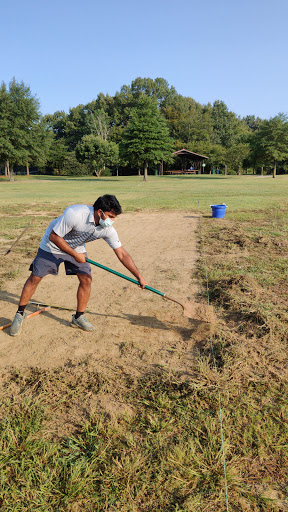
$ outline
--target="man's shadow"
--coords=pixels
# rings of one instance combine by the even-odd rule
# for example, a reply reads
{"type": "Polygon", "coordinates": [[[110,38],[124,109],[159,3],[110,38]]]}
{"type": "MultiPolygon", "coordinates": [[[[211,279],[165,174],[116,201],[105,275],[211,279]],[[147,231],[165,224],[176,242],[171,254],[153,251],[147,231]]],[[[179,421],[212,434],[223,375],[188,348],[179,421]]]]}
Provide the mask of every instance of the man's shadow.
{"type": "MultiPolygon", "coordinates": [[[[15,313],[16,313],[19,300],[19,296],[16,295],[4,290],[0,290],[0,301],[7,302],[12,303],[10,304],[15,304],[15,313]]],[[[70,326],[71,322],[58,317],[56,313],[54,315],[52,312],[54,308],[48,309],[50,310],[45,311],[45,315],[63,325],[70,326]]],[[[38,306],[37,299],[32,300],[37,304],[32,304],[28,303],[27,307],[25,309],[28,315],[38,310],[43,308],[46,304],[40,301],[38,306]]],[[[9,323],[12,322],[13,318],[0,317],[0,327],[9,323]]],[[[95,312],[89,312],[89,313],[94,315],[106,317],[108,315],[95,312]]],[[[65,311],[69,312],[69,309],[59,307],[59,311],[65,311]]],[[[71,314],[76,311],[71,309],[71,314]]],[[[57,309],[55,308],[55,313],[57,309]]]]}
{"type": "Polygon", "coordinates": [[[170,322],[163,322],[156,318],[151,316],[142,316],[123,313],[121,317],[118,318],[127,318],[132,325],[141,326],[159,330],[163,330],[170,331],[172,330],[178,334],[182,337],[183,341],[190,339],[193,334],[193,330],[182,326],[176,325],[170,322]]]}
{"type": "MultiPolygon", "coordinates": [[[[178,333],[182,338],[184,342],[190,339],[193,334],[194,328],[190,329],[177,325],[173,324],[170,322],[163,322],[155,317],[151,316],[133,315],[134,314],[121,313],[117,315],[113,314],[104,314],[87,310],[87,313],[100,317],[125,319],[133,325],[159,330],[165,330],[167,331],[172,330],[178,333]]],[[[16,295],[4,290],[0,290],[0,299],[4,302],[8,302],[15,305],[15,313],[19,300],[19,296],[16,295]]],[[[60,323],[61,325],[70,326],[71,322],[58,317],[56,313],[52,313],[53,308],[52,308],[44,312],[48,317],[60,323]]],[[[37,308],[37,304],[28,304],[26,310],[28,314],[32,313],[44,307],[43,301],[37,308]]],[[[13,319],[5,317],[0,317],[0,326],[10,323],[13,319]]],[[[59,311],[65,311],[69,312],[69,310],[64,309],[62,310],[59,306],[59,311]]],[[[37,303],[37,298],[32,301],[37,303]]],[[[74,311],[71,307],[71,313],[74,311]]],[[[54,311],[58,311],[56,307],[54,311]]]]}

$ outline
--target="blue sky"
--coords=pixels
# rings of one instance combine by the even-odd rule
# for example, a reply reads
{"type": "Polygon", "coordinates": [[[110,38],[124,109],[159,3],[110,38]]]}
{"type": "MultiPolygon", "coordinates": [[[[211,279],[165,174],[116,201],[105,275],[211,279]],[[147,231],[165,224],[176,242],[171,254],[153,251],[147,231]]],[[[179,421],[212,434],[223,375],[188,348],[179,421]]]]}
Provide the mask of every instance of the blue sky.
{"type": "Polygon", "coordinates": [[[0,15],[2,23],[0,61],[0,80],[7,84],[13,76],[31,87],[31,92],[39,98],[42,114],[63,110],[68,113],[69,108],[92,101],[101,92],[113,95],[124,85],[130,85],[132,80],[138,77],[165,78],[182,96],[189,96],[203,104],[219,99],[224,101],[230,109],[240,116],[251,114],[265,118],[272,117],[280,112],[288,113],[288,0],[282,0],[197,0],[147,0],[143,2],[128,0],[48,0],[10,0],[0,5],[0,15]]]}

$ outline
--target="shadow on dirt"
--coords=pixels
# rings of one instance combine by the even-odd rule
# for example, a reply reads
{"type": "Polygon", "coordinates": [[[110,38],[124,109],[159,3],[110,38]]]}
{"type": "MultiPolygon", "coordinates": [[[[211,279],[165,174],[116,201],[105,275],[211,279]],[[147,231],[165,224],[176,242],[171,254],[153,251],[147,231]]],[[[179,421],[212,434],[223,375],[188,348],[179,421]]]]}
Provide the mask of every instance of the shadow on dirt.
{"type": "Polygon", "coordinates": [[[133,325],[141,326],[149,328],[167,330],[169,330],[170,327],[169,327],[163,322],[154,317],[150,316],[142,316],[129,314],[125,313],[126,314],[119,315],[119,318],[126,318],[133,325]]]}
{"type": "MultiPolygon", "coordinates": [[[[152,316],[136,315],[126,313],[114,314],[100,313],[87,310],[87,314],[102,317],[123,319],[138,327],[142,327],[150,329],[161,330],[167,331],[172,330],[178,334],[184,342],[194,338],[198,339],[205,333],[206,335],[209,330],[207,322],[189,319],[191,327],[189,328],[169,322],[164,322],[152,316]]],[[[0,292],[0,300],[11,304],[15,304],[15,313],[19,300],[19,296],[2,290],[0,292]]],[[[57,314],[57,309],[56,307],[53,313],[53,307],[44,313],[47,317],[65,326],[70,326],[71,320],[67,320],[59,317],[57,314]]],[[[26,310],[28,314],[37,311],[39,307],[33,304],[28,304],[26,310]]],[[[5,325],[12,321],[14,318],[0,317],[0,326],[5,325]]],[[[71,312],[64,309],[62,310],[68,315],[72,314],[74,310],[71,307],[71,312]]],[[[59,313],[61,310],[61,305],[59,308],[59,313]]],[[[2,332],[9,333],[6,330],[2,332]]],[[[39,308],[44,307],[44,304],[39,308]]]]}

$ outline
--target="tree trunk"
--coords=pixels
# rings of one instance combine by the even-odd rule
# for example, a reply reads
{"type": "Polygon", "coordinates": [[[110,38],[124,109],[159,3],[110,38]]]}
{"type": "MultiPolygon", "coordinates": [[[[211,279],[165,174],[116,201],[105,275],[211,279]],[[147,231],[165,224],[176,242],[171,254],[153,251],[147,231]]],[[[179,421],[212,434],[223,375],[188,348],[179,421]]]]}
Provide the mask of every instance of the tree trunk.
{"type": "Polygon", "coordinates": [[[116,171],[116,175],[118,178],[119,174],[119,170],[117,166],[116,171]]]}
{"type": "Polygon", "coordinates": [[[263,170],[263,166],[261,166],[261,175],[262,177],[264,173],[263,170]]]}
{"type": "Polygon", "coordinates": [[[12,163],[9,169],[10,173],[10,182],[14,182],[14,172],[13,165],[12,163]]]}
{"type": "Polygon", "coordinates": [[[163,176],[163,162],[162,160],[159,166],[159,175],[163,176]]]}
{"type": "Polygon", "coordinates": [[[9,175],[9,161],[6,161],[5,166],[5,176],[8,177],[9,175]]]}
{"type": "Polygon", "coordinates": [[[145,181],[146,182],[148,178],[148,174],[147,161],[145,161],[144,164],[144,176],[143,181],[145,181]]]}
{"type": "Polygon", "coordinates": [[[238,174],[237,172],[238,176],[241,176],[241,166],[239,166],[238,169],[238,174]]]}
{"type": "Polygon", "coordinates": [[[227,174],[227,166],[225,163],[225,168],[224,173],[225,177],[227,174]]]}
{"type": "Polygon", "coordinates": [[[139,166],[138,171],[138,175],[140,178],[141,174],[141,170],[139,166]]]}
{"type": "Polygon", "coordinates": [[[273,178],[276,178],[276,160],[274,160],[274,165],[273,174],[273,178]]]}
{"type": "Polygon", "coordinates": [[[29,164],[27,161],[26,166],[26,175],[29,176],[30,175],[29,168],[29,164]]]}

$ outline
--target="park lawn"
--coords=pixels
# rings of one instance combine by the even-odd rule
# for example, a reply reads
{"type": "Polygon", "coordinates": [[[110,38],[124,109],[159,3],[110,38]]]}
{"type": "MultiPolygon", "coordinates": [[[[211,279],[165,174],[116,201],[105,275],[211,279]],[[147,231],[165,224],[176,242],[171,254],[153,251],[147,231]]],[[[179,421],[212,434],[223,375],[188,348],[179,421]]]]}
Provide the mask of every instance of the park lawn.
{"type": "Polygon", "coordinates": [[[233,512],[285,512],[288,508],[288,486],[287,333],[288,321],[287,252],[288,216],[287,193],[288,176],[276,178],[246,177],[152,178],[145,184],[137,178],[120,178],[113,186],[108,178],[95,182],[95,195],[91,188],[91,180],[41,181],[41,192],[37,180],[20,180],[14,184],[0,183],[1,192],[8,191],[1,200],[1,240],[7,247],[37,212],[33,225],[33,236],[28,235],[2,264],[2,283],[14,276],[17,260],[35,248],[44,225],[69,202],[92,202],[100,193],[116,193],[126,210],[147,209],[147,221],[150,208],[187,210],[202,213],[199,229],[201,256],[198,266],[198,279],[203,283],[203,298],[215,307],[218,320],[215,334],[198,344],[195,370],[187,377],[158,368],[149,375],[131,379],[115,369],[115,379],[111,382],[85,365],[42,371],[36,369],[10,370],[3,380],[1,415],[1,475],[0,504],[3,511],[56,511],[195,512],[227,510],[219,415],[219,392],[221,406],[229,508],[233,512]],[[71,399],[79,404],[92,385],[94,392],[113,389],[123,402],[133,406],[134,415],[119,417],[117,421],[92,415],[82,424],[76,424],[74,435],[58,438],[49,434],[47,427],[56,410],[70,405],[71,399]],[[223,220],[212,219],[210,204],[225,202],[229,207],[223,220]],[[13,198],[17,206],[22,205],[22,217],[13,207],[13,198]]]}
{"type": "Polygon", "coordinates": [[[14,206],[42,205],[52,210],[75,203],[93,203],[98,196],[107,193],[115,194],[119,199],[125,211],[149,209],[190,210],[196,211],[200,208],[202,213],[210,214],[210,204],[226,203],[233,212],[240,212],[249,209],[259,210],[288,204],[288,176],[280,176],[273,180],[270,176],[204,176],[149,176],[147,183],[137,176],[125,177],[112,177],[102,178],[86,177],[82,178],[33,176],[29,177],[16,177],[14,184],[2,179],[0,183],[0,205],[7,208],[14,206]]]}

